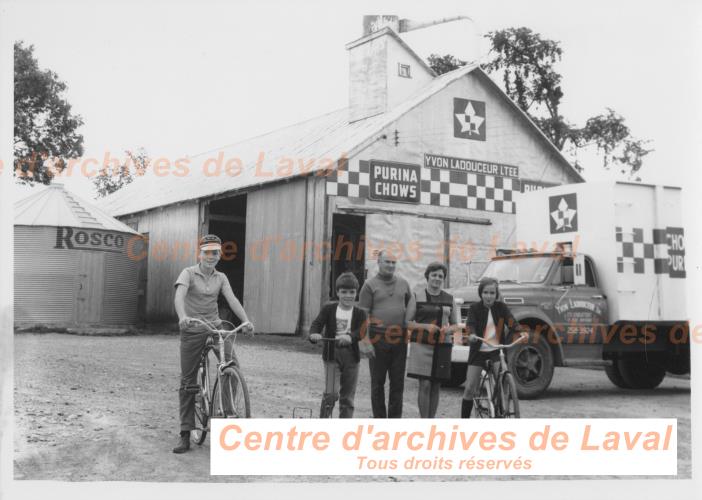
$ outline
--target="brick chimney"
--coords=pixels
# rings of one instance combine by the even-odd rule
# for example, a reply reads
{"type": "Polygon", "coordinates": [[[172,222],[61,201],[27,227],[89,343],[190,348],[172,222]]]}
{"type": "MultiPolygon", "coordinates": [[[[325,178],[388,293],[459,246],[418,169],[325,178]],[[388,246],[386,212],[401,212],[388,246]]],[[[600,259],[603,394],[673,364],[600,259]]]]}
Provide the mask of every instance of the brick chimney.
{"type": "Polygon", "coordinates": [[[349,55],[349,122],[353,122],[388,111],[428,84],[436,76],[423,60],[396,34],[401,31],[404,20],[400,20],[398,16],[385,15],[383,16],[364,16],[363,23],[364,32],[361,38],[346,45],[349,55]]]}

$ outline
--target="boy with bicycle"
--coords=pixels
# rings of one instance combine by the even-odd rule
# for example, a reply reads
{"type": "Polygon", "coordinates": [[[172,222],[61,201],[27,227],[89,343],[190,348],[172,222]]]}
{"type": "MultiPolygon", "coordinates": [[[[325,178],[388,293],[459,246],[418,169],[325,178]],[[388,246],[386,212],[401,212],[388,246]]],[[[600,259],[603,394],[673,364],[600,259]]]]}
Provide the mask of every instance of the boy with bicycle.
{"type": "Polygon", "coordinates": [[[322,330],[325,338],[322,357],[324,365],[325,387],[320,409],[320,418],[327,418],[331,417],[335,402],[339,399],[339,418],[353,418],[354,403],[360,360],[359,341],[365,332],[367,315],[363,309],[356,307],[354,303],[359,286],[357,278],[349,271],[338,276],[335,285],[339,301],[326,304],[310,326],[309,342],[316,343],[323,339],[322,330]]]}
{"type": "MultiPolygon", "coordinates": [[[[242,322],[249,322],[247,314],[233,292],[227,277],[214,268],[221,258],[221,239],[215,235],[206,235],[200,239],[198,264],[184,269],[176,280],[174,306],[179,319],[180,341],[181,381],[179,392],[180,422],[180,438],[177,446],[173,449],[173,453],[184,453],[190,449],[190,431],[195,429],[195,394],[188,391],[188,387],[197,385],[197,373],[199,361],[206,344],[209,333],[204,326],[191,321],[193,317],[218,326],[222,323],[219,317],[217,300],[220,293],[224,296],[231,309],[242,322]]],[[[250,325],[243,331],[252,332],[254,327],[250,325]]],[[[225,344],[225,352],[229,353],[232,347],[225,344]]]]}

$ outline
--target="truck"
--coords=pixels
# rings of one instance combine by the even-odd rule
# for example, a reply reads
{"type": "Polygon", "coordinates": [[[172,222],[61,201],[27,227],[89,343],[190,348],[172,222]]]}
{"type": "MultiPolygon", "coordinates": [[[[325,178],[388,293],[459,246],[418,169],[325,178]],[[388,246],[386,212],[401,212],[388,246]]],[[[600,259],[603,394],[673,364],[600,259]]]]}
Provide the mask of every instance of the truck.
{"type": "MultiPolygon", "coordinates": [[[[508,358],[521,398],[536,398],[549,387],[556,366],[601,366],[611,382],[623,389],[651,389],[657,387],[668,373],[685,374],[690,372],[690,330],[686,309],[684,229],[682,225],[681,188],[624,182],[598,182],[555,186],[517,196],[516,239],[515,246],[495,253],[478,279],[489,278],[498,279],[500,297],[509,307],[515,318],[529,334],[529,341],[510,350],[508,358]]],[[[469,348],[455,344],[452,356],[452,386],[464,382],[469,348]]],[[[449,290],[460,304],[464,319],[470,304],[479,300],[476,283],[471,282],[466,286],[449,290]]]]}

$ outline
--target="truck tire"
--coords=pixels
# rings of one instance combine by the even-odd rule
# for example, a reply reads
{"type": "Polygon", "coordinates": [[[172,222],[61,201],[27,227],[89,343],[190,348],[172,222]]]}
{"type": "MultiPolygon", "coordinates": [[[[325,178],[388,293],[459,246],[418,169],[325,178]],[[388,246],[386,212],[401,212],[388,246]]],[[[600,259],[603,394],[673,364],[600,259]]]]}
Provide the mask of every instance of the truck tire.
{"type": "Polygon", "coordinates": [[[516,382],[518,393],[520,399],[533,399],[538,397],[549,387],[554,371],[554,359],[550,348],[542,335],[535,343],[531,333],[528,343],[518,345],[509,350],[508,362],[516,382]]]}
{"type": "Polygon", "coordinates": [[[605,366],[605,372],[610,381],[616,386],[622,388],[627,389],[632,388],[627,384],[622,376],[619,365],[619,360],[615,359],[612,365],[605,366]]]}
{"type": "Polygon", "coordinates": [[[658,386],[662,381],[666,374],[665,367],[656,364],[652,364],[640,359],[621,359],[618,363],[620,373],[625,383],[632,389],[652,389],[658,386]]]}
{"type": "Polygon", "coordinates": [[[466,379],[467,371],[467,363],[451,363],[451,376],[450,380],[442,382],[442,386],[452,388],[458,387],[464,383],[466,379]]]}

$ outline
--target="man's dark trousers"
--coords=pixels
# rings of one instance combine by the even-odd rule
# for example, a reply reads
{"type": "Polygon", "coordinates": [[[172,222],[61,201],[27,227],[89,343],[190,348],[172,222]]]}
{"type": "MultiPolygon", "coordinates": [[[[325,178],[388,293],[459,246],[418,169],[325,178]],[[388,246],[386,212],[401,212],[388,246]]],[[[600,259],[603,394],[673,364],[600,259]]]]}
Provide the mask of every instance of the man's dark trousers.
{"type": "Polygon", "coordinates": [[[369,364],[371,380],[371,398],[373,418],[402,418],[402,413],[404,382],[407,351],[407,345],[403,338],[399,336],[394,338],[380,339],[374,344],[375,357],[369,359],[369,364]],[[388,374],[390,379],[389,388],[389,400],[387,412],[385,402],[385,381],[388,374]]]}

